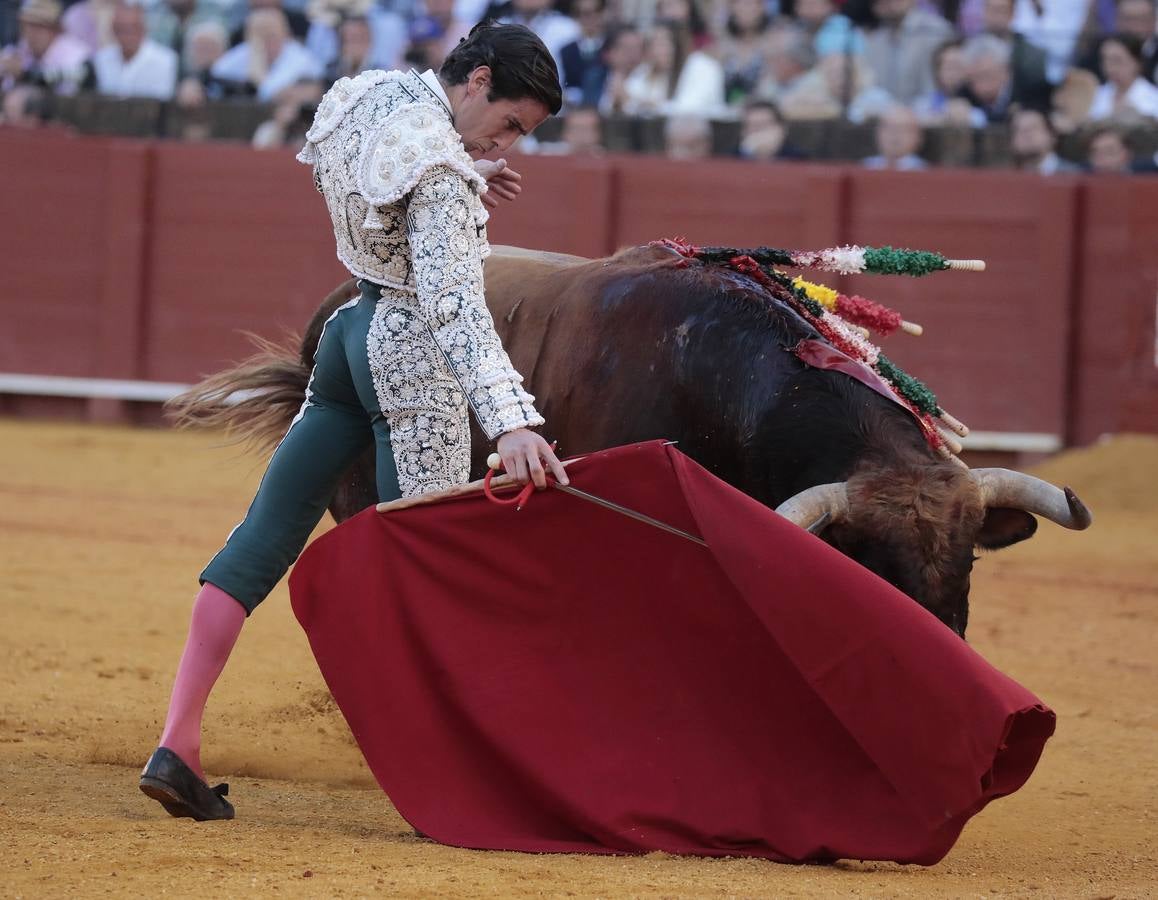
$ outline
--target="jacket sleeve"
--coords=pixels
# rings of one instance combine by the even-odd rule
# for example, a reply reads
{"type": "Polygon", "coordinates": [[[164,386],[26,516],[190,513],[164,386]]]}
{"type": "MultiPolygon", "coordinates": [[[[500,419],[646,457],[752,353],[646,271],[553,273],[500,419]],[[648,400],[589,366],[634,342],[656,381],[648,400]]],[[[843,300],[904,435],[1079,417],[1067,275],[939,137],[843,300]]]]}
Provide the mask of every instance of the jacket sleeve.
{"type": "Polygon", "coordinates": [[[428,169],[410,195],[407,214],[410,246],[419,304],[424,317],[488,439],[516,429],[544,424],[544,420],[534,407],[534,397],[523,389],[521,375],[514,369],[498,337],[484,297],[482,245],[475,217],[472,189],[461,175],[444,165],[428,169]]]}

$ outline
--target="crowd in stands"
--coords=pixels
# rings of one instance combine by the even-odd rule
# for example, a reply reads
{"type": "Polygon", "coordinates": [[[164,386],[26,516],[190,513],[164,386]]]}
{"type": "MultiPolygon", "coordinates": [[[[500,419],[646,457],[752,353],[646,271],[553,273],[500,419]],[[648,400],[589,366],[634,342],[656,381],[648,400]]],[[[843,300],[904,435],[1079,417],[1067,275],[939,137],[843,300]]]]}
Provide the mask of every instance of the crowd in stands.
{"type": "Polygon", "coordinates": [[[90,92],[121,98],[154,98],[190,112],[229,98],[252,98],[273,110],[252,138],[257,147],[291,145],[300,139],[322,94],[336,79],[370,68],[436,69],[452,47],[482,18],[525,24],[538,34],[556,58],[565,90],[564,122],[557,141],[527,143],[526,150],[595,154],[602,151],[601,127],[610,116],[662,119],[668,155],[698,159],[713,152],[711,122],[738,122],[740,157],[755,160],[791,160],[807,157],[789,139],[792,123],[826,121],[872,124],[878,151],[863,160],[866,167],[913,170],[929,165],[921,153],[927,130],[1008,127],[1010,153],[1017,167],[1049,174],[1078,168],[1057,155],[1059,137],[1082,133],[1085,167],[1094,171],[1154,171],[1154,159],[1137,157],[1129,145],[1132,130],[1158,127],[1158,0],[141,0],[0,0],[0,122],[13,126],[43,121],[52,98],[90,92]]]}

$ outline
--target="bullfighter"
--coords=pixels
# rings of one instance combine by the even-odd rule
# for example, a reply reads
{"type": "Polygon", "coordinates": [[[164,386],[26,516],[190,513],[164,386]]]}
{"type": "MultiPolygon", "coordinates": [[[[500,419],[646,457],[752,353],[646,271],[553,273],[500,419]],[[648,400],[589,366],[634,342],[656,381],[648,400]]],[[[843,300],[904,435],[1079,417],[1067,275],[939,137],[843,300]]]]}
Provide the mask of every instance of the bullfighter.
{"type": "Polygon", "coordinates": [[[529,429],[545,424],[500,342],[483,298],[483,260],[488,254],[486,192],[512,200],[520,189],[518,174],[486,155],[502,152],[561,108],[561,90],[554,61],[540,40],[523,26],[480,24],[450,53],[438,74],[373,70],[337,82],[323,98],[298,159],[313,166],[314,181],[329,210],[340,260],[359,281],[361,295],[337,309],[323,328],[303,405],[275,451],[248,512],[204,570],[160,743],[141,774],[140,789],[174,816],[206,820],[234,818],[227,785],[207,786],[200,761],[201,723],[206,701],[234,646],[244,622],[294,562],[324,512],[340,475],[373,442],[378,496],[383,501],[441,489],[468,480],[470,453],[469,410],[502,457],[505,469],[519,481],[545,487],[547,468],[563,484],[568,479],[546,439],[529,429]]]}

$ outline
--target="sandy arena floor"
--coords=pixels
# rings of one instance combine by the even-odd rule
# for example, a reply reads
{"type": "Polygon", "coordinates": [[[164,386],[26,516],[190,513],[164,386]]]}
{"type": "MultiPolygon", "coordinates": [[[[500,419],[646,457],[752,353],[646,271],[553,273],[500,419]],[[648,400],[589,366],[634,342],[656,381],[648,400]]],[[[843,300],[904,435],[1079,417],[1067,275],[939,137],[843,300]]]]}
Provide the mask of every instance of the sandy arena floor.
{"type": "Polygon", "coordinates": [[[230,824],[172,820],[136,790],[136,774],[154,745],[184,634],[197,572],[241,515],[260,474],[260,461],[204,435],[0,420],[0,897],[170,896],[655,897],[813,897],[838,895],[908,897],[1144,897],[1158,894],[1158,639],[1158,439],[1127,438],[1055,459],[1038,473],[1076,488],[1098,517],[1091,532],[1075,535],[1043,523],[1035,540],[981,560],[975,573],[970,638],[976,649],[1054,706],[1059,727],[1029,785],[978,815],[944,863],[928,869],[881,864],[792,867],[751,860],[703,860],[662,855],[622,858],[471,852],[441,846],[415,836],[375,786],[319,675],[281,586],[249,624],[207,712],[206,760],[211,775],[229,779],[241,818],[230,824]]]}

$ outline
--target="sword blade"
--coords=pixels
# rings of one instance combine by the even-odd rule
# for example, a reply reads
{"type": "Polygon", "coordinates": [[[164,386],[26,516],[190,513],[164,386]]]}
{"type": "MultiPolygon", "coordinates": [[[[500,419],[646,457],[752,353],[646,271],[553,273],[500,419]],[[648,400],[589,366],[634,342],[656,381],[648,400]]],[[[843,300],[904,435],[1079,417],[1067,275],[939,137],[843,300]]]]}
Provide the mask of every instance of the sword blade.
{"type": "Polygon", "coordinates": [[[552,487],[563,492],[580,498],[607,509],[691,541],[706,548],[708,544],[701,538],[652,517],[574,487],[553,482],[552,487]]]}

